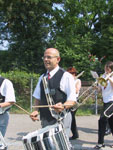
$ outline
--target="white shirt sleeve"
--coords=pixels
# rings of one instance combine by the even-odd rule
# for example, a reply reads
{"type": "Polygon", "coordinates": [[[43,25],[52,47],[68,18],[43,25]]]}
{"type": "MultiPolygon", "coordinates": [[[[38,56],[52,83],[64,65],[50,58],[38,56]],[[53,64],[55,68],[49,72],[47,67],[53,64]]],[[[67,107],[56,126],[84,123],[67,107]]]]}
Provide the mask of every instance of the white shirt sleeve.
{"type": "Polygon", "coordinates": [[[6,79],[5,78],[1,86],[1,93],[4,97],[5,95],[5,102],[16,102],[14,89],[13,86],[12,82],[10,80],[6,79]]]}
{"type": "Polygon", "coordinates": [[[66,72],[63,74],[63,76],[60,83],[60,87],[63,92],[67,95],[67,101],[77,101],[76,97],[78,96],[76,94],[75,81],[73,77],[70,73],[66,72]]]}

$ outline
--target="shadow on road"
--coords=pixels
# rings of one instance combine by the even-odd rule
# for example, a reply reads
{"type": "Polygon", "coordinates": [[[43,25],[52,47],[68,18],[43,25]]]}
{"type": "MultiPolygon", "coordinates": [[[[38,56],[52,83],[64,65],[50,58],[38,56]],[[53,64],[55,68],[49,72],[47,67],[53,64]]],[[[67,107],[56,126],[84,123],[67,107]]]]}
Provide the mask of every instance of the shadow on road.
{"type": "Polygon", "coordinates": [[[21,132],[16,134],[17,136],[18,137],[14,138],[11,137],[7,139],[14,141],[12,140],[21,141],[22,141],[23,136],[27,135],[29,133],[27,132],[21,132]]]}
{"type": "Polygon", "coordinates": [[[97,129],[87,128],[78,127],[78,131],[79,130],[86,133],[98,134],[98,130],[97,129]]]}

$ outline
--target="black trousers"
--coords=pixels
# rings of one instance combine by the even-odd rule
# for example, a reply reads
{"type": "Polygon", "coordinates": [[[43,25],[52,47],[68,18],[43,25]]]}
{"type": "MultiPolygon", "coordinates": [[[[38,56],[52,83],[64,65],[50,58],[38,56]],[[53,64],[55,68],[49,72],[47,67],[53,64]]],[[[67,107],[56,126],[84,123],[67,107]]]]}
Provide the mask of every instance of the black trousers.
{"type": "Polygon", "coordinates": [[[104,103],[102,112],[100,116],[100,118],[98,122],[98,142],[99,144],[103,144],[104,142],[104,138],[107,124],[108,121],[109,123],[110,128],[111,130],[112,135],[113,133],[113,116],[112,116],[109,118],[108,119],[105,115],[104,117],[104,112],[113,102],[108,102],[110,103],[104,103]]]}
{"type": "Polygon", "coordinates": [[[79,136],[77,127],[76,122],[75,115],[77,110],[73,111],[71,111],[72,117],[71,130],[73,137],[78,138],[79,136]]]}

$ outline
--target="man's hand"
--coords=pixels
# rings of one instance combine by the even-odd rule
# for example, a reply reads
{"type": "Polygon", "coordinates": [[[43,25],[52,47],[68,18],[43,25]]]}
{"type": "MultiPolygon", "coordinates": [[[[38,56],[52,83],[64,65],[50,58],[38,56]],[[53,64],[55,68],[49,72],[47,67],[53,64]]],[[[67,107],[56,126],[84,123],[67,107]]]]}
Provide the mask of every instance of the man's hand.
{"type": "Polygon", "coordinates": [[[39,120],[38,117],[38,111],[35,111],[31,113],[30,118],[34,121],[39,120]]]}
{"type": "Polygon", "coordinates": [[[56,104],[51,107],[55,109],[54,110],[58,113],[63,111],[64,109],[64,105],[60,102],[56,104]]]}

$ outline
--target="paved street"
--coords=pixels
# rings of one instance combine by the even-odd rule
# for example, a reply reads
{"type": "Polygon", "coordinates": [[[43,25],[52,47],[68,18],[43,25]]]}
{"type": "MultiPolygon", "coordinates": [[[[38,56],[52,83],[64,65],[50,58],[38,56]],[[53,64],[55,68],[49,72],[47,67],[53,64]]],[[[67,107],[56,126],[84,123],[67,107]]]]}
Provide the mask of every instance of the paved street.
{"type": "MultiPolygon", "coordinates": [[[[40,121],[36,122],[34,122],[30,119],[28,115],[18,114],[10,114],[10,119],[8,129],[5,138],[6,143],[7,141],[8,146],[8,150],[24,150],[23,144],[22,141],[22,137],[28,133],[35,131],[40,128],[40,121]]],[[[77,116],[76,119],[77,119],[77,123],[79,132],[79,139],[75,140],[72,141],[73,146],[74,144],[75,150],[92,150],[95,145],[97,142],[97,136],[98,120],[99,116],[77,116]]],[[[113,138],[110,134],[109,136],[105,136],[105,143],[107,146],[102,150],[113,150],[108,146],[113,143],[113,138]]]]}

